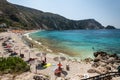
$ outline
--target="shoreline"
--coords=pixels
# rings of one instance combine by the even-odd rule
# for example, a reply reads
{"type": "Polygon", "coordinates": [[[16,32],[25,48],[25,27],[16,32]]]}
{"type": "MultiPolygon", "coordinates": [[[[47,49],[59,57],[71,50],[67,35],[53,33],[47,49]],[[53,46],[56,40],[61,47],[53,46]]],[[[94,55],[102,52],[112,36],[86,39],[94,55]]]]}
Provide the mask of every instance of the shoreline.
{"type": "MultiPolygon", "coordinates": [[[[83,52],[82,55],[81,54],[78,54],[78,52],[76,53],[76,52],[72,52],[68,50],[57,49],[57,48],[50,47],[50,45],[47,44],[44,44],[44,42],[47,42],[47,40],[45,41],[43,40],[43,42],[39,41],[33,39],[29,36],[29,34],[36,33],[36,32],[39,32],[40,30],[37,31],[30,32],[27,34],[27,37],[29,40],[32,41],[32,43],[35,42],[35,44],[38,44],[38,46],[40,45],[41,46],[45,47],[43,48],[42,50],[50,54],[53,54],[53,55],[59,55],[59,53],[62,53],[66,58],[72,59],[72,60],[78,60],[79,62],[80,60],[85,60],[86,58],[91,58],[91,59],[94,59],[94,57],[92,53],[95,53],[91,51],[92,52],[86,51],[87,53],[90,53],[91,55],[87,57],[87,56],[86,57],[84,56],[84,57],[81,56],[83,55],[83,52]],[[45,50],[45,49],[47,49],[45,50]],[[44,49],[44,50],[43,49],[44,49]]],[[[41,31],[45,31],[45,30],[41,30],[41,31]]],[[[26,34],[25,34],[26,35],[26,34]]],[[[34,45],[34,44],[33,44],[34,45]]],[[[39,48],[39,47],[38,47],[39,48]]]]}
{"type": "MultiPolygon", "coordinates": [[[[22,35],[25,36],[28,40],[25,40],[29,44],[29,43],[31,44],[32,43],[34,45],[33,48],[37,48],[39,51],[41,51],[41,52],[46,52],[51,58],[53,58],[52,56],[57,56],[58,54],[54,54],[53,51],[50,49],[45,47],[44,45],[43,46],[42,43],[32,39],[29,35],[29,34],[38,32],[38,31],[40,31],[40,30],[37,30],[37,31],[32,31],[32,32],[31,31],[26,33],[22,35]],[[46,50],[42,49],[42,51],[41,50],[39,50],[39,46],[41,46],[46,48],[46,50]],[[35,46],[36,44],[37,46],[35,46]],[[47,52],[46,52],[47,49],[47,52]],[[28,41],[28,40],[30,40],[28,41]]],[[[44,31],[44,30],[41,30],[41,31],[44,31]]]]}
{"type": "MultiPolygon", "coordinates": [[[[101,60],[104,57],[106,58],[107,57],[109,56],[104,56],[101,57],[97,56],[95,61],[97,61],[97,63],[91,60],[92,59],[87,59],[83,61],[82,60],[78,61],[74,59],[75,60],[69,59],[67,58],[66,60],[61,62],[62,64],[62,68],[65,69],[63,70],[67,72],[67,75],[63,77],[65,78],[63,80],[67,78],[70,78],[70,80],[74,80],[73,79],[77,80],[84,79],[86,74],[90,77],[98,75],[106,72],[107,71],[116,71],[116,67],[118,66],[115,66],[119,63],[114,63],[114,65],[112,64],[107,64],[107,61],[109,61],[109,58],[105,60],[105,62],[102,61],[104,60],[101,60]],[[68,63],[70,67],[70,71],[68,71],[66,70],[66,66],[68,63]],[[106,66],[109,67],[110,65],[111,69],[112,70],[107,70],[107,68],[105,68],[106,66]],[[92,70],[96,72],[87,72],[89,71],[92,70]],[[100,57],[100,62],[98,60],[100,57]],[[96,66],[97,64],[97,68],[96,66]]],[[[35,48],[32,48],[28,47],[27,45],[23,43],[22,38],[18,36],[18,34],[11,33],[7,32],[0,34],[5,37],[10,37],[7,35],[11,35],[11,39],[14,40],[15,43],[14,44],[16,47],[17,45],[19,49],[17,51],[16,49],[15,52],[20,53],[19,48],[20,49],[23,48],[21,52],[22,52],[23,55],[24,53],[25,58],[22,59],[25,61],[27,61],[29,58],[29,52],[26,52],[26,50],[32,50],[34,49],[34,52],[31,52],[30,57],[33,58],[37,58],[37,60],[41,60],[41,57],[40,56],[36,56],[37,53],[41,53],[43,51],[39,50],[35,50],[35,48]],[[25,46],[24,48],[22,47],[25,46]]],[[[54,72],[57,67],[58,61],[55,61],[54,58],[60,56],[58,55],[50,54],[47,52],[45,52],[49,54],[46,55],[47,61],[47,63],[49,63],[52,65],[44,69],[38,69],[37,72],[36,76],[37,75],[43,74],[49,76],[50,76],[50,80],[55,80],[56,76],[55,77],[54,72]]],[[[35,69],[36,63],[33,63],[31,66],[31,72],[28,73],[27,77],[25,75],[23,75],[19,77],[20,79],[18,80],[28,80],[32,78],[36,71],[35,69]],[[27,78],[25,79],[24,79],[25,77],[27,78]],[[28,74],[33,74],[31,75],[28,74]]],[[[63,57],[65,56],[61,53],[59,54],[63,57]]],[[[7,56],[9,55],[4,55],[4,57],[7,56]]],[[[0,47],[1,49],[2,51],[2,47],[0,47]]],[[[13,47],[12,49],[14,50],[13,47]]],[[[17,80],[19,79],[14,79],[17,80]]],[[[0,43],[2,43],[1,41],[0,43]]],[[[114,56],[113,54],[112,56],[114,56]]],[[[111,56],[110,58],[112,58],[111,56]]],[[[58,78],[60,78],[59,76],[58,78]]]]}
{"type": "MultiPolygon", "coordinates": [[[[63,55],[67,58],[74,60],[78,59],[76,60],[79,60],[77,61],[84,60],[87,58],[89,58],[94,59],[95,57],[93,55],[94,51],[90,53],[93,53],[91,55],[93,56],[89,57],[82,58],[78,55],[79,56],[75,55],[77,56],[70,56],[68,52],[67,54],[66,52],[54,49],[51,47],[51,48],[48,46],[44,45],[44,43],[33,39],[28,35],[34,33],[41,31],[46,31],[44,30],[34,30],[34,31],[26,33],[26,34],[23,35],[27,37],[27,40],[28,38],[31,42],[32,40],[33,46],[35,44],[36,45],[37,43],[37,46],[42,46],[43,50],[42,48],[42,51],[52,55],[61,55],[58,53],[62,53],[62,55],[63,55]]],[[[120,56],[120,54],[116,54],[119,56],[120,56]]],[[[111,53],[107,52],[110,54],[113,54],[111,53]]],[[[39,47],[38,48],[39,50],[39,47]]],[[[88,51],[87,50],[87,52],[88,52],[88,51]]],[[[96,51],[95,50],[95,52],[96,52],[96,51]]]]}
{"type": "MultiPolygon", "coordinates": [[[[22,35],[25,36],[26,36],[27,39],[31,41],[28,41],[28,42],[28,43],[32,43],[34,45],[38,44],[36,45],[41,46],[45,48],[46,48],[46,50],[42,49],[42,52],[46,52],[48,55],[52,57],[53,56],[59,56],[57,55],[62,56],[63,56],[67,59],[71,60],[72,61],[76,61],[80,62],[81,60],[85,60],[87,58],[81,59],[80,57],[76,56],[72,57],[74,56],[70,56],[62,52],[55,52],[51,49],[42,44],[42,42],[39,42],[33,39],[28,35],[34,33],[41,31],[39,30],[36,31],[28,32],[22,35]]],[[[34,46],[34,47],[39,49],[39,47],[34,46]]],[[[42,31],[43,31],[45,30],[40,30],[42,31]]],[[[27,42],[27,40],[25,40],[26,42],[27,42]]],[[[89,58],[89,57],[88,56],[88,58],[89,58]]]]}
{"type": "MultiPolygon", "coordinates": [[[[76,56],[82,57],[82,55],[79,55],[79,53],[83,54],[84,56],[83,56],[84,58],[81,59],[85,59],[85,58],[88,58],[90,56],[91,58],[95,58],[93,56],[91,56],[93,52],[93,53],[97,51],[104,51],[104,52],[108,52],[109,54],[113,54],[114,52],[112,53],[112,51],[109,50],[109,48],[108,49],[107,48],[105,48],[106,46],[104,47],[104,45],[103,46],[100,46],[101,48],[96,47],[96,45],[94,46],[94,45],[91,45],[90,48],[85,48],[83,49],[83,52],[79,50],[78,51],[74,51],[72,52],[72,48],[70,47],[70,49],[63,46],[62,47],[58,47],[56,46],[54,47],[54,45],[56,45],[57,43],[52,46],[53,42],[50,40],[49,39],[47,40],[47,39],[45,39],[44,38],[42,39],[41,37],[40,40],[38,38],[35,37],[36,38],[36,40],[34,39],[34,36],[33,39],[30,40],[34,40],[35,42],[39,44],[43,44],[48,49],[48,52],[52,52],[52,51],[56,53],[59,53],[60,52],[60,53],[63,53],[67,55],[71,56],[71,55],[73,56],[76,55],[76,56]],[[88,56],[85,56],[85,55],[87,55],[87,52],[88,54],[91,54],[91,55],[88,56]],[[95,47],[95,49],[93,50],[93,47],[95,47]],[[49,44],[49,43],[52,43],[52,44],[49,44]],[[84,53],[86,54],[84,55],[84,53]],[[65,49],[67,49],[65,50],[65,49]],[[74,53],[76,53],[74,54],[74,53]],[[102,47],[103,47],[103,48],[102,47]],[[65,48],[65,49],[64,49],[65,48]],[[109,50],[109,51],[108,50],[109,50]],[[73,54],[73,55],[72,54],[73,54]]],[[[29,38],[31,38],[30,35],[29,38]]],[[[94,44],[94,43],[93,43],[94,44]]],[[[118,48],[119,49],[119,48],[118,48]]],[[[117,49],[116,50],[117,50],[117,49]]],[[[119,54],[118,55],[119,55],[119,54]]]]}

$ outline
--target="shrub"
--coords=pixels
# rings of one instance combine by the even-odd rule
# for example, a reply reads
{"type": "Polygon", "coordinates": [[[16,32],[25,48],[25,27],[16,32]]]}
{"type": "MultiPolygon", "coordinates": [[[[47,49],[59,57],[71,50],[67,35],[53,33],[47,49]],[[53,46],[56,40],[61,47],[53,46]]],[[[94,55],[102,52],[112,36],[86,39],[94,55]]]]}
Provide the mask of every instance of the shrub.
{"type": "Polygon", "coordinates": [[[9,57],[7,58],[0,58],[0,71],[2,74],[7,73],[20,73],[25,72],[30,70],[30,68],[25,61],[24,62],[21,58],[17,57],[9,57]]]}

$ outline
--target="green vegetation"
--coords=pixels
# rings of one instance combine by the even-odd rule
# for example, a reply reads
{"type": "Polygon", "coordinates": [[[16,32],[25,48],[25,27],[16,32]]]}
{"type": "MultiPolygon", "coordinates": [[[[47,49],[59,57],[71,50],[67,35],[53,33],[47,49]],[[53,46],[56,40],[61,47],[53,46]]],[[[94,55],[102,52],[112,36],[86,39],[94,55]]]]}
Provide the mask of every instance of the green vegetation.
{"type": "Polygon", "coordinates": [[[30,70],[30,68],[27,64],[27,63],[22,60],[22,59],[18,57],[14,57],[2,58],[1,56],[0,61],[0,74],[11,73],[15,73],[13,74],[18,73],[20,73],[25,72],[30,70]]]}
{"type": "Polygon", "coordinates": [[[71,20],[61,16],[57,14],[50,13],[41,11],[34,9],[21,6],[9,3],[9,2],[6,1],[8,0],[0,0],[0,23],[5,23],[9,26],[14,28],[30,30],[33,29],[38,29],[55,30],[62,30],[79,29],[102,29],[104,28],[100,23],[93,19],[81,20],[71,20]]]}

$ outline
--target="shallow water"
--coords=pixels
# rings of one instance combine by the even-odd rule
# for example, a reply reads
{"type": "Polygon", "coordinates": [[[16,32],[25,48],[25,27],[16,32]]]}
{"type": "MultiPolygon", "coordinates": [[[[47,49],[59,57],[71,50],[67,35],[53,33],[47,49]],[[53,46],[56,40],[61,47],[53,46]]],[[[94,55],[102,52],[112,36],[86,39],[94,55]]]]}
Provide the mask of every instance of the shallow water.
{"type": "Polygon", "coordinates": [[[65,53],[71,56],[76,56],[82,58],[93,57],[93,52],[98,51],[105,51],[111,54],[112,53],[117,53],[119,56],[120,52],[120,30],[69,30],[65,31],[40,31],[35,33],[31,33],[30,36],[32,38],[35,40],[42,42],[45,46],[47,46],[51,49],[56,51],[65,53]]]}

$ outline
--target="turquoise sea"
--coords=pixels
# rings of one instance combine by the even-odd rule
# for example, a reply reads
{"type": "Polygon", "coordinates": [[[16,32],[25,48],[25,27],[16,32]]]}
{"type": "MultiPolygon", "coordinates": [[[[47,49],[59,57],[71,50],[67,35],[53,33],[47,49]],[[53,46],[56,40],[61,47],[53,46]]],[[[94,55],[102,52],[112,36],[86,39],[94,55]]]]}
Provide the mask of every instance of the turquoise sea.
{"type": "Polygon", "coordinates": [[[93,57],[93,53],[96,51],[105,51],[109,53],[110,54],[116,53],[116,54],[120,55],[120,30],[118,29],[114,30],[72,30],[56,31],[39,31],[35,33],[31,33],[29,36],[33,39],[41,42],[44,43],[42,44],[48,47],[54,51],[54,50],[60,52],[62,52],[69,55],[70,56],[76,56],[82,58],[93,57]]]}

